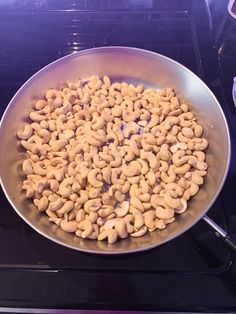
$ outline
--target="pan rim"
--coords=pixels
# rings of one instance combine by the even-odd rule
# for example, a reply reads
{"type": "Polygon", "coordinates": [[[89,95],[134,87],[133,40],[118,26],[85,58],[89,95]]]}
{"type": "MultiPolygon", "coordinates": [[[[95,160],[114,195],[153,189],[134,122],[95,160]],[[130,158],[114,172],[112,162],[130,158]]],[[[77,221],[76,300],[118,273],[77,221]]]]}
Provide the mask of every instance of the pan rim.
{"type": "Polygon", "coordinates": [[[217,98],[207,85],[192,71],[180,63],[164,55],[143,49],[133,47],[119,46],[108,46],[106,47],[99,47],[86,49],[81,51],[64,56],[50,63],[42,68],[34,74],[19,88],[10,101],[3,114],[0,123],[0,135],[5,120],[7,117],[8,112],[14,102],[24,89],[42,73],[49,70],[51,68],[67,59],[72,59],[84,54],[87,54],[94,51],[111,50],[128,50],[140,53],[149,54],[155,56],[157,55],[169,62],[173,63],[185,70],[201,83],[202,85],[208,92],[217,104],[219,110],[223,119],[226,130],[228,147],[227,156],[227,160],[223,178],[214,196],[211,200],[208,205],[197,218],[194,219],[191,224],[188,225],[184,228],[176,235],[175,233],[169,238],[157,244],[152,244],[142,248],[137,248],[126,251],[115,251],[109,250],[103,251],[86,249],[74,246],[61,241],[46,234],[33,224],[27,220],[21,212],[19,211],[10,198],[6,190],[0,172],[0,183],[7,199],[18,215],[39,234],[56,243],[68,248],[81,252],[87,253],[107,255],[120,255],[141,252],[155,248],[168,242],[174,239],[193,227],[210,209],[219,195],[224,185],[229,171],[231,156],[231,142],[228,124],[224,113],[217,98]]]}

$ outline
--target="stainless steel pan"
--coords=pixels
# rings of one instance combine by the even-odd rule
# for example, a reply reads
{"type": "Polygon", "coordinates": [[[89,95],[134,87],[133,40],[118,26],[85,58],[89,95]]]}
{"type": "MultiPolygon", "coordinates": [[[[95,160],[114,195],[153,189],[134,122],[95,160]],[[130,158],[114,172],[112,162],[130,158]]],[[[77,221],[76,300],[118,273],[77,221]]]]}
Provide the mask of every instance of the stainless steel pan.
{"type": "Polygon", "coordinates": [[[25,83],[15,95],[8,106],[1,120],[0,137],[0,170],[2,187],[9,201],[18,214],[33,228],[38,232],[49,239],[73,249],[94,253],[104,253],[113,254],[135,252],[155,247],[175,238],[193,226],[199,219],[203,218],[217,229],[218,235],[222,236],[229,242],[228,235],[205,215],[216,199],[224,183],[228,171],[230,156],[230,138],[227,123],[222,110],[216,98],[206,85],[192,72],[178,63],[162,55],[134,48],[118,47],[107,47],[86,50],[60,59],[43,68],[25,83]],[[162,231],[155,231],[140,238],[125,239],[112,245],[100,242],[82,239],[64,232],[58,227],[48,221],[48,217],[36,211],[30,201],[26,200],[20,190],[22,179],[21,163],[25,156],[24,152],[20,149],[16,136],[16,131],[20,129],[27,119],[27,112],[31,110],[32,102],[36,97],[41,97],[48,88],[57,87],[67,80],[75,80],[79,77],[87,77],[96,74],[101,76],[108,75],[114,80],[125,81],[136,84],[140,83],[157,88],[172,87],[176,90],[178,96],[191,104],[191,108],[203,125],[205,130],[205,135],[208,139],[210,144],[207,153],[207,161],[209,169],[204,186],[189,204],[189,210],[177,217],[177,221],[162,231]]]}

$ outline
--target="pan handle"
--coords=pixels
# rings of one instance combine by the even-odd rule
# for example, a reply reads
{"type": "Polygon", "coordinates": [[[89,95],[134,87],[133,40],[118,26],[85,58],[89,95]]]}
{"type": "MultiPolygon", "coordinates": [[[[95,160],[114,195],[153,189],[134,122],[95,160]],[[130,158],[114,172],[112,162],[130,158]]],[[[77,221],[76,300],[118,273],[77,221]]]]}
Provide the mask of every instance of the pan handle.
{"type": "Polygon", "coordinates": [[[229,234],[224,230],[210,218],[206,215],[203,218],[206,223],[212,227],[215,231],[216,236],[220,238],[227,246],[231,251],[235,253],[236,251],[236,236],[232,234],[229,234]]]}

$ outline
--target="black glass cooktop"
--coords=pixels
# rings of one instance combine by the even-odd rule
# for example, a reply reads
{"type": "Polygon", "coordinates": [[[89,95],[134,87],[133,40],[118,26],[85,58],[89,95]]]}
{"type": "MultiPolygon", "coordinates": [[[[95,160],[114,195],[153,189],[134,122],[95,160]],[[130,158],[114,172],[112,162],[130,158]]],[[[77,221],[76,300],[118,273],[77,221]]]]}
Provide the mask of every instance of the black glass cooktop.
{"type": "MultiPolygon", "coordinates": [[[[229,92],[222,86],[217,55],[212,48],[209,24],[204,1],[180,1],[177,7],[174,1],[168,6],[166,1],[113,1],[88,1],[10,1],[5,3],[5,9],[0,11],[0,111],[2,115],[10,99],[22,84],[39,69],[62,56],[88,48],[113,45],[137,47],[161,53],[183,64],[203,79],[217,97],[232,128],[233,119],[224,94],[229,92]]],[[[89,255],[68,249],[51,242],[38,234],[21,220],[7,201],[2,191],[0,191],[0,271],[77,271],[90,272],[97,274],[101,272],[116,273],[170,274],[174,276],[197,275],[220,275],[232,266],[232,256],[208,226],[202,221],[178,238],[156,249],[133,255],[114,257],[89,255]]],[[[220,196],[209,212],[209,216],[228,231],[236,222],[235,209],[233,199],[236,183],[236,162],[233,156],[228,179],[220,196]]],[[[233,153],[235,157],[235,138],[233,133],[233,153]]]]}
{"type": "MultiPolygon", "coordinates": [[[[80,50],[93,47],[115,45],[137,47],[154,51],[166,55],[183,64],[209,83],[215,73],[204,72],[197,31],[193,17],[188,11],[135,10],[134,12],[117,11],[112,13],[105,10],[100,12],[72,11],[68,12],[64,10],[53,12],[45,7],[31,13],[19,8],[19,14],[9,21],[9,15],[2,15],[0,22],[1,49],[0,53],[1,71],[1,110],[4,110],[8,102],[20,85],[35,72],[45,65],[58,58],[70,53],[74,53],[80,50]]],[[[48,269],[55,269],[122,270],[152,272],[221,272],[230,264],[230,254],[219,242],[205,223],[201,221],[191,230],[171,243],[150,251],[135,256],[135,265],[133,261],[134,256],[110,257],[101,257],[75,252],[52,243],[38,234],[29,227],[18,217],[1,192],[0,223],[0,267],[48,269]]],[[[224,200],[222,195],[211,210],[210,214],[218,223],[227,229],[227,215],[223,204],[224,200]]],[[[215,91],[221,103],[225,107],[224,99],[219,90],[215,91]]]]}

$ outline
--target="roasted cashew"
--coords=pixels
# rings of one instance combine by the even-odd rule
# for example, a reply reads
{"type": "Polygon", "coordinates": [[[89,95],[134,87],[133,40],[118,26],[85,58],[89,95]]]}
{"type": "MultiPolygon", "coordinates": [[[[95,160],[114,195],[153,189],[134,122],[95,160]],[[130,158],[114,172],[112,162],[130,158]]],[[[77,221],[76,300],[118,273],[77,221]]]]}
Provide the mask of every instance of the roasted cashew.
{"type": "Polygon", "coordinates": [[[68,221],[66,220],[62,220],[60,223],[60,227],[66,232],[70,233],[74,233],[77,230],[78,226],[78,222],[75,220],[68,221]]]}
{"type": "Polygon", "coordinates": [[[182,166],[183,165],[188,162],[191,157],[185,155],[185,151],[181,150],[178,150],[177,152],[172,155],[172,160],[174,165],[178,167],[182,166]]]}
{"type": "Polygon", "coordinates": [[[179,185],[176,183],[169,183],[165,185],[165,189],[168,190],[173,190],[177,192],[175,193],[179,196],[181,196],[183,193],[183,188],[179,185]]]}
{"type": "Polygon", "coordinates": [[[40,113],[36,112],[30,112],[29,116],[31,120],[35,122],[39,122],[45,120],[46,116],[45,118],[45,115],[41,115],[40,113]]]}
{"type": "Polygon", "coordinates": [[[194,135],[197,137],[201,137],[203,133],[203,127],[201,125],[197,124],[194,128],[194,135]]]}
{"type": "Polygon", "coordinates": [[[143,214],[144,218],[144,222],[147,227],[151,229],[153,229],[155,227],[155,223],[156,213],[154,210],[150,210],[148,211],[143,214]]]}
{"type": "Polygon", "coordinates": [[[88,177],[87,178],[90,185],[91,183],[91,186],[98,188],[102,187],[103,185],[103,183],[97,179],[97,176],[100,172],[100,170],[96,168],[92,170],[88,173],[88,177]]]}
{"type": "Polygon", "coordinates": [[[139,163],[136,161],[131,161],[129,165],[124,164],[122,167],[122,172],[125,176],[130,177],[134,176],[139,175],[141,171],[141,167],[139,163]]]}
{"type": "Polygon", "coordinates": [[[206,149],[208,145],[208,141],[204,138],[193,138],[190,142],[189,140],[188,147],[189,149],[193,150],[193,149],[198,151],[202,151],[206,149]]]}
{"type": "Polygon", "coordinates": [[[42,212],[46,210],[48,206],[48,198],[45,196],[44,196],[38,200],[36,198],[34,202],[40,212],[42,212]],[[35,203],[36,199],[37,201],[39,202],[35,203]]]}
{"type": "Polygon", "coordinates": [[[144,212],[144,208],[142,203],[139,199],[138,197],[132,196],[130,199],[130,204],[141,212],[144,212]]]}
{"type": "Polygon", "coordinates": [[[82,238],[86,238],[91,234],[93,230],[93,226],[91,221],[86,219],[87,220],[84,220],[78,223],[78,229],[83,231],[81,235],[82,238]]]}
{"type": "Polygon", "coordinates": [[[27,159],[26,161],[25,159],[22,165],[22,169],[24,173],[24,174],[28,175],[33,173],[33,163],[31,159],[27,159]]]}
{"type": "Polygon", "coordinates": [[[172,197],[169,191],[166,191],[164,195],[164,200],[169,207],[170,205],[170,208],[176,208],[181,204],[181,200],[177,198],[176,199],[172,197]]]}
{"type": "Polygon", "coordinates": [[[135,208],[132,209],[131,207],[131,210],[134,217],[134,226],[136,229],[140,229],[143,226],[144,222],[144,217],[142,213],[138,210],[135,208]]]}
{"type": "Polygon", "coordinates": [[[135,232],[130,234],[132,237],[139,237],[144,235],[147,231],[147,227],[145,226],[143,226],[140,228],[141,229],[135,232]]]}
{"type": "Polygon", "coordinates": [[[182,198],[181,200],[181,204],[179,206],[174,209],[175,213],[181,214],[187,210],[187,202],[186,200],[182,198]]]}
{"type": "Polygon", "coordinates": [[[63,197],[68,197],[70,195],[71,191],[71,185],[73,184],[73,180],[72,177],[67,177],[69,178],[66,178],[61,182],[59,186],[58,193],[63,197]]]}
{"type": "Polygon", "coordinates": [[[23,130],[18,132],[17,133],[18,138],[22,140],[27,140],[31,137],[33,133],[33,129],[32,129],[31,125],[27,124],[28,125],[25,125],[23,130]]]}
{"type": "Polygon", "coordinates": [[[175,212],[173,208],[165,208],[161,206],[158,206],[156,209],[156,214],[157,218],[165,220],[165,219],[169,219],[173,217],[175,212]]]}
{"type": "Polygon", "coordinates": [[[145,177],[147,180],[150,186],[154,186],[156,182],[156,177],[153,171],[151,169],[146,175],[145,177]]]}
{"type": "Polygon", "coordinates": [[[182,151],[187,149],[188,147],[186,143],[181,142],[177,142],[177,143],[171,146],[170,149],[170,150],[173,154],[177,152],[179,148],[181,151],[182,149],[182,151]]]}
{"type": "Polygon", "coordinates": [[[179,118],[174,116],[171,116],[167,117],[163,122],[164,127],[165,125],[166,130],[168,130],[174,125],[178,124],[179,122],[179,118]]]}
{"type": "Polygon", "coordinates": [[[140,153],[140,158],[144,160],[147,160],[149,164],[150,168],[151,168],[155,171],[159,168],[159,164],[158,160],[155,155],[151,152],[146,152],[148,151],[141,150],[140,153]]]}
{"type": "Polygon", "coordinates": [[[162,160],[166,161],[170,160],[171,156],[169,149],[169,148],[168,144],[162,144],[160,148],[160,152],[157,155],[161,161],[162,160]]]}
{"type": "Polygon", "coordinates": [[[108,243],[110,243],[111,244],[116,242],[118,234],[116,230],[112,229],[108,229],[106,230],[105,230],[99,234],[97,239],[100,241],[106,239],[106,238],[108,239],[108,243]]]}
{"type": "Polygon", "coordinates": [[[126,126],[125,131],[124,129],[124,134],[125,138],[129,138],[131,134],[137,134],[139,130],[139,125],[134,122],[129,122],[126,126]]]}
{"type": "Polygon", "coordinates": [[[139,182],[140,182],[141,177],[140,176],[139,174],[138,176],[128,177],[127,178],[128,181],[131,185],[136,184],[139,182]]]}
{"type": "Polygon", "coordinates": [[[79,209],[76,215],[76,220],[78,223],[84,220],[85,220],[85,211],[83,209],[79,209]]]}
{"type": "Polygon", "coordinates": [[[114,212],[114,207],[109,205],[103,205],[102,204],[101,209],[98,210],[98,212],[99,216],[103,218],[108,216],[114,212]]]}
{"type": "Polygon", "coordinates": [[[102,206],[101,201],[101,199],[100,198],[97,198],[89,200],[84,203],[84,209],[86,213],[89,213],[90,211],[95,212],[93,211],[98,211],[101,206],[102,206]]]}
{"type": "Polygon", "coordinates": [[[191,166],[189,164],[185,164],[179,167],[174,166],[174,170],[175,174],[179,174],[177,175],[181,174],[181,175],[185,173],[190,170],[191,166]]]}
{"type": "MultiPolygon", "coordinates": [[[[179,117],[180,121],[180,126],[183,127],[190,127],[192,126],[192,122],[191,120],[193,119],[193,115],[192,112],[186,112],[182,113],[179,117]]],[[[183,110],[182,107],[181,109],[183,110]]]]}
{"type": "Polygon", "coordinates": [[[72,201],[68,201],[66,202],[65,202],[63,206],[57,211],[58,216],[61,217],[65,214],[70,212],[74,207],[74,203],[72,201]]]}
{"type": "Polygon", "coordinates": [[[126,238],[128,235],[128,233],[126,229],[127,229],[125,220],[124,219],[120,219],[116,222],[115,226],[115,230],[117,231],[118,236],[122,239],[126,238]]]}

